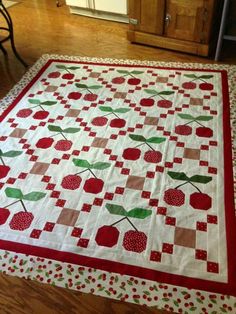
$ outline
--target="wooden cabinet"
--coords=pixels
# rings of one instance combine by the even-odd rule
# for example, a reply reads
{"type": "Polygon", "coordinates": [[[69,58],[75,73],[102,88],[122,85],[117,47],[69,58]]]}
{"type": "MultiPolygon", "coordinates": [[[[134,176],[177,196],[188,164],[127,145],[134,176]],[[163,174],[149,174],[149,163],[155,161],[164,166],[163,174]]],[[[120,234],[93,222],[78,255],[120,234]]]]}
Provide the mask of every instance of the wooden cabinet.
{"type": "Polygon", "coordinates": [[[129,7],[128,8],[130,27],[128,34],[128,39],[133,42],[141,43],[200,55],[207,56],[209,53],[214,41],[213,33],[217,33],[217,22],[218,16],[221,10],[220,0],[147,0],[128,0],[129,7]]]}

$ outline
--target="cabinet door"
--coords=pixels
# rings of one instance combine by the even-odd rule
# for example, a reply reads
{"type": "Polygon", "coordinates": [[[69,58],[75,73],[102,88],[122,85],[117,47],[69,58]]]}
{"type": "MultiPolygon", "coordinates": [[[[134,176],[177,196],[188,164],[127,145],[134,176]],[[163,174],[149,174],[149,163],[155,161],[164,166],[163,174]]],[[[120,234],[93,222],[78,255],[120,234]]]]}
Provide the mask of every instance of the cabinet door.
{"type": "Polygon", "coordinates": [[[129,5],[128,10],[130,21],[130,28],[133,30],[160,35],[162,35],[164,30],[164,18],[165,4],[165,0],[129,0],[129,5]]]}
{"type": "Polygon", "coordinates": [[[127,0],[118,0],[120,1],[114,0],[93,0],[94,5],[94,9],[102,11],[115,13],[120,14],[127,14],[127,0]]]}
{"type": "Polygon", "coordinates": [[[166,15],[165,34],[167,37],[205,43],[208,40],[213,8],[214,0],[194,0],[190,1],[182,0],[166,0],[166,15]]]}
{"type": "Polygon", "coordinates": [[[91,0],[66,0],[66,4],[68,5],[84,8],[91,8],[91,0]]]}

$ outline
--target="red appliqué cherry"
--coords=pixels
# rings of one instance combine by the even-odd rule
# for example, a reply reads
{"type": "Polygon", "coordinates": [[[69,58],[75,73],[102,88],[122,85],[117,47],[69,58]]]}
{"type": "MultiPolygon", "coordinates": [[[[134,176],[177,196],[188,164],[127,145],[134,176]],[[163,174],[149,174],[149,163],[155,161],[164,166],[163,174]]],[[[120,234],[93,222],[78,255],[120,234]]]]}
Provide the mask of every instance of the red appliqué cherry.
{"type": "Polygon", "coordinates": [[[124,159],[129,160],[136,160],[140,158],[141,153],[140,149],[134,148],[128,148],[123,151],[123,155],[122,155],[124,159]]]}
{"type": "Polygon", "coordinates": [[[64,189],[75,190],[79,188],[82,180],[81,177],[80,177],[76,175],[67,175],[67,176],[63,178],[61,185],[64,189]]]}
{"type": "Polygon", "coordinates": [[[164,194],[164,199],[167,204],[174,206],[182,206],[185,202],[185,195],[181,190],[175,189],[168,189],[164,194]]]}
{"type": "Polygon", "coordinates": [[[106,225],[99,228],[96,235],[95,240],[99,246],[112,247],[117,244],[120,232],[119,231],[116,227],[106,225]]]}
{"type": "Polygon", "coordinates": [[[128,251],[139,253],[143,252],[146,248],[147,241],[147,237],[145,234],[145,233],[138,231],[130,230],[125,233],[123,241],[123,247],[128,251]]]}
{"type": "Polygon", "coordinates": [[[44,138],[39,139],[37,143],[36,142],[36,147],[38,148],[45,149],[50,148],[54,141],[52,138],[46,137],[44,138]]]}
{"type": "Polygon", "coordinates": [[[97,194],[101,192],[103,188],[104,184],[104,183],[101,179],[95,178],[91,178],[86,180],[83,188],[85,192],[95,194],[97,194]]]}
{"type": "Polygon", "coordinates": [[[10,171],[10,167],[5,165],[0,165],[0,179],[1,179],[7,176],[9,171],[10,171]]]}
{"type": "Polygon", "coordinates": [[[10,228],[13,230],[17,230],[22,231],[29,228],[34,218],[33,214],[29,212],[26,212],[22,211],[15,214],[14,215],[11,220],[9,224],[10,228]]]}

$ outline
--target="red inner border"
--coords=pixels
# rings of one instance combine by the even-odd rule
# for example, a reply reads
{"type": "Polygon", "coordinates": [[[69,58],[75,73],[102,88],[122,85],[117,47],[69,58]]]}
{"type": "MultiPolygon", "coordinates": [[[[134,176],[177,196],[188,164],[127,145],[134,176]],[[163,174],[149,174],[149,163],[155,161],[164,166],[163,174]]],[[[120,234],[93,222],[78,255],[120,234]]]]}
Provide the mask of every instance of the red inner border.
{"type": "Polygon", "coordinates": [[[0,122],[3,120],[35,83],[46,69],[50,66],[52,62],[74,63],[94,65],[103,65],[113,67],[142,67],[147,68],[177,70],[211,72],[221,73],[222,79],[223,103],[223,120],[224,158],[225,191],[224,189],[225,201],[226,231],[228,258],[228,283],[222,283],[166,273],[135,266],[128,265],[117,262],[101,259],[83,256],[72,253],[58,251],[51,249],[17,243],[10,241],[0,240],[0,248],[5,250],[47,258],[51,259],[95,268],[118,273],[169,284],[186,287],[190,289],[196,289],[236,296],[236,256],[235,252],[236,234],[236,220],[234,210],[234,201],[232,153],[231,140],[230,115],[227,72],[218,70],[178,68],[152,66],[138,65],[114,64],[68,61],[55,59],[51,59],[46,63],[32,80],[22,91],[8,108],[4,112],[0,117],[0,122]]]}

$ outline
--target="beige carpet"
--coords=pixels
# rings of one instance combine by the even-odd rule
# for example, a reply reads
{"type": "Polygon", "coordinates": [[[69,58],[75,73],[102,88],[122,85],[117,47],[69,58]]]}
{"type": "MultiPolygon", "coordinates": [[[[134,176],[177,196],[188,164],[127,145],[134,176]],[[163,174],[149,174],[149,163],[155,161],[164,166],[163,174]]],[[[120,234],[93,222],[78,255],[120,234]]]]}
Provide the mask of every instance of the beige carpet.
{"type": "Polygon", "coordinates": [[[19,2],[4,0],[3,1],[3,3],[6,8],[8,8],[19,3],[19,2]]]}

